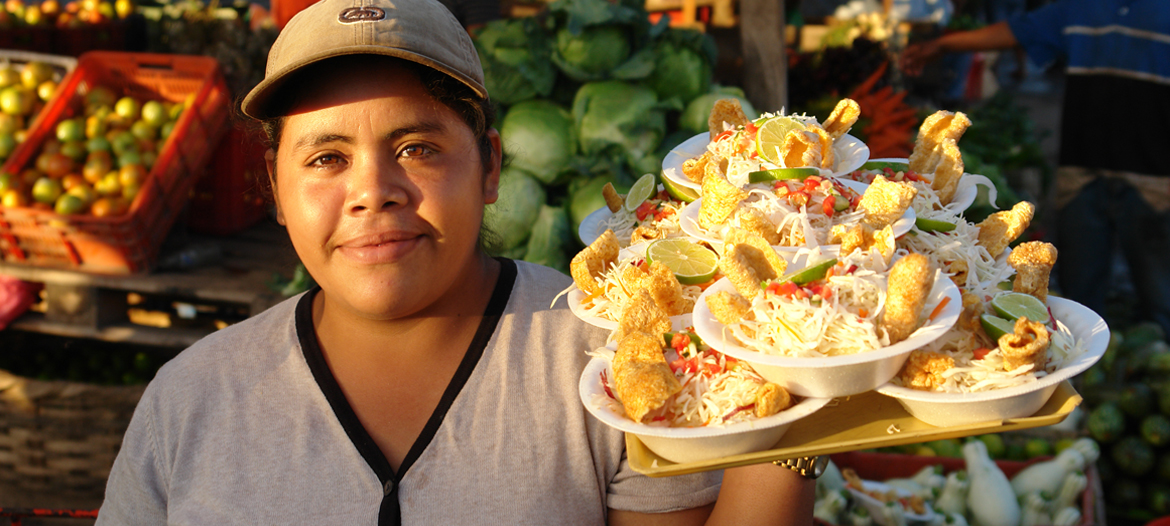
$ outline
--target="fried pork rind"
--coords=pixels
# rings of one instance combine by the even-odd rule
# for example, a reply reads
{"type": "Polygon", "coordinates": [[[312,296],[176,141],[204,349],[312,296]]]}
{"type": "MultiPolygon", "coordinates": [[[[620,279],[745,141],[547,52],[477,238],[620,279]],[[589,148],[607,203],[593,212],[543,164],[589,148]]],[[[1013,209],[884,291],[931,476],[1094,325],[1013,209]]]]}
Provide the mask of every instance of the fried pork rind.
{"type": "Polygon", "coordinates": [[[703,180],[701,191],[702,197],[700,202],[699,219],[700,226],[709,230],[714,230],[726,222],[741,202],[747,197],[748,193],[727,181],[726,177],[721,174],[709,173],[703,180]]]}
{"type": "Polygon", "coordinates": [[[576,254],[571,261],[570,268],[570,273],[577,287],[587,294],[595,294],[599,288],[596,278],[601,276],[606,270],[616,264],[620,248],[617,239],[611,228],[602,233],[594,242],[576,254]]]}
{"type": "Polygon", "coordinates": [[[933,285],[934,271],[928,258],[922,254],[912,253],[903,257],[892,266],[888,279],[885,309],[879,325],[886,330],[889,337],[889,344],[893,345],[906,339],[917,329],[919,316],[925,304],[925,300],[933,285]]]}
{"type": "Polygon", "coordinates": [[[833,140],[837,139],[848,132],[858,119],[860,115],[860,108],[857,102],[848,98],[844,98],[838,102],[824,124],[824,129],[829,133],[833,140]]]}
{"type": "Polygon", "coordinates": [[[1038,241],[1034,241],[1019,244],[1008,257],[1008,262],[1017,272],[1013,285],[1013,291],[1029,294],[1046,303],[1050,273],[1057,259],[1057,250],[1052,244],[1038,241]]]}
{"type": "Polygon", "coordinates": [[[642,287],[649,292],[657,305],[669,316],[681,315],[689,311],[687,302],[684,298],[681,285],[673,272],[665,264],[656,261],[650,264],[648,278],[642,282],[642,287]]]}
{"type": "Polygon", "coordinates": [[[860,223],[856,223],[851,226],[841,225],[836,225],[831,229],[830,238],[830,243],[836,243],[840,245],[839,253],[846,256],[856,250],[867,251],[877,249],[882,256],[887,266],[892,258],[896,249],[896,239],[894,235],[892,225],[887,225],[883,228],[876,231],[860,223]]]}
{"type": "Polygon", "coordinates": [[[743,297],[750,299],[759,293],[761,281],[776,279],[784,275],[787,264],[763,238],[756,234],[740,229],[732,229],[725,238],[725,242],[720,261],[720,269],[743,297]]]}
{"type": "Polygon", "coordinates": [[[727,98],[723,99],[718,99],[713,106],[709,118],[709,136],[712,141],[720,134],[727,129],[733,128],[747,124],[749,120],[744,112],[738,99],[732,98],[727,98]]]}
{"type": "Polygon", "coordinates": [[[1047,351],[1050,342],[1047,328],[1042,323],[1030,321],[1025,317],[1021,317],[1016,320],[1013,334],[1005,334],[998,339],[998,346],[1003,358],[1005,371],[1011,371],[1028,364],[1033,365],[1031,371],[1041,370],[1046,366],[1048,358],[1047,351]]]}
{"type": "Polygon", "coordinates": [[[754,317],[751,311],[751,302],[739,294],[726,291],[721,291],[715,294],[706,296],[706,303],[713,316],[723,325],[733,325],[746,318],[750,319],[754,317]]]}
{"type": "Polygon", "coordinates": [[[944,139],[950,139],[957,142],[962,136],[971,123],[964,113],[954,113],[941,110],[926,118],[920,128],[913,151],[909,157],[909,169],[919,173],[930,173],[932,167],[929,162],[933,155],[935,150],[944,139]]]}
{"type": "Polygon", "coordinates": [[[620,339],[612,364],[616,393],[628,415],[634,421],[641,422],[648,413],[663,406],[670,397],[679,392],[682,388],[666,361],[662,346],[662,338],[643,332],[633,332],[620,339]]]}
{"type": "Polygon", "coordinates": [[[707,172],[707,166],[711,160],[712,156],[712,152],[708,151],[699,156],[685,160],[682,164],[681,170],[685,176],[693,182],[701,184],[707,172]]]}
{"type": "Polygon", "coordinates": [[[745,208],[736,212],[739,222],[740,228],[755,233],[772,245],[778,244],[782,241],[782,237],[775,224],[770,221],[764,213],[757,209],[751,208],[745,208]]]}
{"type": "Polygon", "coordinates": [[[913,199],[918,192],[911,184],[889,181],[879,174],[867,188],[857,206],[865,211],[865,215],[862,221],[865,225],[875,230],[879,230],[893,223],[902,216],[911,205],[913,199]]]}
{"type": "Polygon", "coordinates": [[[663,308],[659,306],[647,289],[643,287],[634,292],[623,308],[618,323],[618,327],[610,337],[610,340],[620,341],[623,337],[634,332],[646,332],[652,334],[661,334],[672,330],[672,324],[669,316],[663,308]]]}
{"type": "Polygon", "coordinates": [[[954,140],[947,138],[942,141],[936,150],[939,160],[934,169],[934,178],[931,184],[932,189],[936,192],[942,204],[947,205],[952,201],[964,171],[964,165],[960,151],[954,140]]]}
{"type": "Polygon", "coordinates": [[[667,234],[662,230],[655,226],[650,224],[642,224],[635,228],[631,234],[630,245],[633,246],[645,242],[665,238],[667,234]]]}
{"type": "MultiPolygon", "coordinates": [[[[755,248],[759,251],[759,255],[763,257],[763,264],[767,266],[776,276],[782,276],[787,268],[787,262],[777,254],[775,250],[771,248],[766,239],[749,231],[741,229],[731,228],[724,237],[724,242],[731,245],[740,244],[744,244],[755,248]]],[[[757,261],[755,264],[762,264],[757,261]]]]}
{"type": "Polygon", "coordinates": [[[945,354],[931,351],[915,350],[910,354],[899,373],[899,377],[905,387],[922,390],[931,391],[944,384],[945,380],[943,373],[954,366],[955,362],[953,358],[945,354]]]}
{"type": "Polygon", "coordinates": [[[957,324],[959,328],[975,334],[985,336],[980,319],[985,310],[985,306],[983,301],[978,294],[965,291],[961,292],[962,304],[962,309],[957,324]]]}
{"type": "Polygon", "coordinates": [[[806,128],[818,136],[820,145],[821,161],[819,167],[832,170],[835,163],[835,155],[833,151],[833,144],[834,138],[823,128],[813,123],[806,128]]]}
{"type": "Polygon", "coordinates": [[[813,132],[805,130],[791,130],[785,137],[781,147],[781,157],[786,167],[821,167],[823,155],[821,149],[821,144],[819,136],[813,132]]]}
{"type": "Polygon", "coordinates": [[[1031,202],[1021,201],[1010,210],[993,213],[977,225],[979,227],[978,244],[986,248],[992,258],[998,257],[1006,247],[1027,229],[1034,215],[1035,207],[1031,202]]]}
{"type": "Polygon", "coordinates": [[[957,259],[946,263],[945,268],[946,272],[950,274],[950,278],[958,288],[962,289],[966,288],[970,269],[968,264],[965,260],[957,259]]]}
{"type": "Polygon", "coordinates": [[[757,418],[762,418],[776,414],[786,409],[792,405],[793,401],[789,393],[782,387],[768,381],[757,390],[755,401],[755,414],[757,418]]]}
{"type": "Polygon", "coordinates": [[[624,206],[624,199],[618,193],[611,183],[606,182],[602,190],[603,197],[609,210],[612,212],[617,212],[624,206]]]}

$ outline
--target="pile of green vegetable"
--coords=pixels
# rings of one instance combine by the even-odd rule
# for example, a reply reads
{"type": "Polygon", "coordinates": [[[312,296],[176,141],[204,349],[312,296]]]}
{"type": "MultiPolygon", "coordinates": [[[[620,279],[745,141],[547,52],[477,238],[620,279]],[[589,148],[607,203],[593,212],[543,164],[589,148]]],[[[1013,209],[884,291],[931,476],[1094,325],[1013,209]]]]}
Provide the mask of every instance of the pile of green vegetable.
{"type": "Polygon", "coordinates": [[[1079,389],[1085,399],[1084,405],[1089,412],[1085,423],[1088,434],[1101,443],[1103,451],[1098,463],[1105,489],[1107,509],[1127,520],[1145,522],[1155,517],[1170,515],[1170,375],[1170,347],[1161,326],[1151,323],[1141,323],[1124,330],[1112,330],[1109,347],[1101,360],[1080,377],[1081,385],[1079,389]]]}
{"type": "Polygon", "coordinates": [[[652,25],[642,3],[635,0],[557,0],[535,17],[496,20],[472,35],[485,71],[485,84],[501,117],[498,124],[506,154],[499,201],[488,207],[485,223],[496,235],[488,247],[496,254],[544,264],[567,272],[569,259],[581,248],[576,229],[585,216],[604,205],[600,189],[609,181],[622,192],[644,173],[658,173],[668,150],[706,128],[710,108],[718,97],[734,96],[742,100],[748,113],[755,114],[738,88],[721,88],[712,84],[712,69],[717,55],[713,40],[700,32],[670,28],[666,18],[652,25]]]}

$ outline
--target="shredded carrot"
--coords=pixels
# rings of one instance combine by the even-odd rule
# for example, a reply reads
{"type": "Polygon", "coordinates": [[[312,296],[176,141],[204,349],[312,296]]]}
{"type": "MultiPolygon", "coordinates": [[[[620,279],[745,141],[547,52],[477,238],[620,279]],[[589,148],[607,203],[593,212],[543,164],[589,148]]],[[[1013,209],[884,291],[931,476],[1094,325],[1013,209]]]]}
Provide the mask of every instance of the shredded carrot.
{"type": "Polygon", "coordinates": [[[949,302],[950,298],[949,296],[944,296],[937,306],[932,311],[928,318],[929,321],[933,321],[936,316],[942,311],[949,302]]]}

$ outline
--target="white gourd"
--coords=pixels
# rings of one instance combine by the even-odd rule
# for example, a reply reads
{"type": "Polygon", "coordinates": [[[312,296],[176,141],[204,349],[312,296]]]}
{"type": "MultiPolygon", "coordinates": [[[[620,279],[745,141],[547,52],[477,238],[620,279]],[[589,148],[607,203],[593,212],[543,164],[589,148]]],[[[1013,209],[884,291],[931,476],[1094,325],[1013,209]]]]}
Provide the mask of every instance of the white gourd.
{"type": "Polygon", "coordinates": [[[957,470],[947,475],[945,484],[939,496],[934,502],[933,507],[938,511],[948,514],[965,515],[967,507],[966,503],[970,484],[965,470],[957,470]]]}
{"type": "Polygon", "coordinates": [[[814,505],[814,517],[832,524],[837,524],[841,514],[848,503],[847,490],[840,490],[827,493],[824,497],[816,501],[814,505]]]}
{"type": "Polygon", "coordinates": [[[965,515],[960,514],[946,513],[946,519],[945,524],[948,526],[969,526],[967,521],[965,515]]]}
{"type": "Polygon", "coordinates": [[[1075,508],[1078,497],[1085,491],[1088,481],[1086,475],[1080,472],[1068,473],[1064,479],[1056,496],[1050,504],[1052,510],[1060,510],[1064,508],[1071,507],[1075,508]]]}
{"type": "Polygon", "coordinates": [[[874,524],[874,520],[867,510],[864,506],[855,506],[849,511],[848,515],[849,523],[853,526],[871,526],[874,524]]]}
{"type": "Polygon", "coordinates": [[[905,515],[905,511],[901,503],[896,501],[884,503],[883,509],[883,520],[877,521],[885,526],[907,526],[905,515]]]}
{"type": "Polygon", "coordinates": [[[1020,526],[1045,526],[1051,524],[1051,517],[1047,511],[1048,503],[1038,491],[1024,496],[1022,503],[1020,526]]]}
{"type": "Polygon", "coordinates": [[[1048,461],[1036,463],[1021,470],[1011,481],[1011,485],[1017,497],[1022,497],[1027,494],[1035,492],[1045,492],[1050,495],[1055,495],[1065,476],[1069,473],[1084,470],[1086,459],[1079,449],[1069,446],[1054,458],[1048,461]]]}
{"type": "Polygon", "coordinates": [[[1075,526],[1081,523],[1082,513],[1074,507],[1067,507],[1058,511],[1053,517],[1051,524],[1054,526],[1075,526]]]}
{"type": "Polygon", "coordinates": [[[1077,450],[1082,453],[1087,464],[1092,464],[1100,457],[1100,448],[1096,441],[1090,438],[1083,437],[1073,442],[1070,447],[1077,450]]]}
{"type": "Polygon", "coordinates": [[[974,526],[1018,526],[1020,522],[1020,508],[1011,486],[1003,472],[989,457],[984,442],[977,440],[971,440],[962,447],[970,484],[967,503],[974,526]]]}
{"type": "Polygon", "coordinates": [[[845,489],[846,484],[840,469],[831,461],[829,461],[824,472],[816,480],[816,497],[821,498],[831,492],[837,492],[845,489]]]}

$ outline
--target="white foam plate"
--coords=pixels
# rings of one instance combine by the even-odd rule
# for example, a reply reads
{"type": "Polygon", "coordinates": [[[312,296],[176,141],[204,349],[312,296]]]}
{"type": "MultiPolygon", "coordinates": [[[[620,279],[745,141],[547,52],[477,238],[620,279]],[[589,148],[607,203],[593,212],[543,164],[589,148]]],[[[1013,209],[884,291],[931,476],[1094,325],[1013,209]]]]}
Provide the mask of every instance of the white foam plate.
{"type": "Polygon", "coordinates": [[[614,214],[605,206],[603,206],[586,216],[579,225],[578,236],[584,245],[589,246],[605,231],[604,225],[614,214]]]}
{"type": "MultiPolygon", "coordinates": [[[[699,224],[699,214],[702,198],[700,197],[683,208],[679,214],[680,227],[683,232],[692,237],[713,244],[722,244],[721,236],[703,228],[699,224]]],[[[911,206],[893,225],[894,237],[899,237],[907,233],[914,226],[916,219],[916,212],[911,206]]],[[[868,185],[867,184],[845,179],[840,179],[841,184],[863,194],[868,185]]],[[[803,247],[787,247],[777,245],[773,247],[781,251],[790,251],[803,247]]],[[[829,247],[836,247],[839,245],[825,245],[829,247]]]]}
{"type": "Polygon", "coordinates": [[[761,376],[784,387],[792,393],[802,396],[821,397],[836,397],[862,393],[886,383],[897,374],[910,352],[940,337],[955,323],[962,309],[961,293],[949,278],[939,277],[935,282],[923,308],[924,312],[931,313],[945,296],[950,299],[934,320],[919,328],[906,340],[890,346],[849,355],[815,358],[803,358],[767,354],[744,347],[711,313],[706,303],[706,297],[721,291],[735,292],[735,288],[727,278],[723,278],[707,289],[696,302],[692,318],[696,332],[708,344],[730,356],[750,363],[761,376]]]}
{"type": "MultiPolygon", "coordinates": [[[[701,191],[700,185],[689,179],[682,171],[682,163],[687,160],[703,154],[706,150],[709,143],[709,133],[704,132],[694,136],[675,147],[664,157],[662,168],[663,175],[678,185],[701,191]]],[[[835,141],[833,146],[835,158],[833,171],[821,170],[826,175],[840,175],[847,174],[855,170],[868,160],[870,149],[864,142],[851,135],[845,134],[835,141]]]]}
{"type": "MultiPolygon", "coordinates": [[[[616,330],[618,327],[618,322],[601,317],[590,315],[581,305],[586,295],[583,291],[574,286],[566,296],[571,312],[584,322],[608,330],[616,330]]],[[[686,313],[671,317],[672,325],[672,330],[677,331],[681,330],[692,325],[692,313],[686,313]]]]}
{"type": "Polygon", "coordinates": [[[1102,357],[1109,343],[1109,330],[1103,319],[1092,310],[1076,302],[1049,295],[1048,304],[1053,316],[1068,327],[1074,336],[1086,342],[1086,351],[1071,364],[1039,379],[1035,382],[1008,388],[974,393],[942,393],[906,388],[887,383],[876,388],[877,392],[897,399],[913,417],[935,426],[954,426],[1024,417],[1034,414],[1044,405],[1060,383],[1085,371],[1102,357]]]}
{"type": "Polygon", "coordinates": [[[586,365],[579,383],[579,394],[584,407],[597,419],[613,428],[635,435],[651,450],[663,458],[678,463],[697,462],[768,449],[775,445],[783,436],[791,424],[819,410],[830,401],[826,398],[806,398],[794,406],[772,416],[721,426],[682,428],[652,426],[636,422],[602,404],[594,403],[595,397],[605,395],[601,379],[602,372],[612,377],[609,361],[596,356],[586,365]]]}

